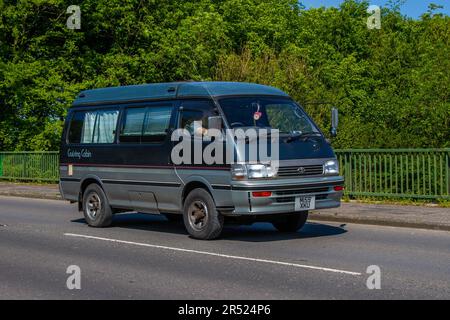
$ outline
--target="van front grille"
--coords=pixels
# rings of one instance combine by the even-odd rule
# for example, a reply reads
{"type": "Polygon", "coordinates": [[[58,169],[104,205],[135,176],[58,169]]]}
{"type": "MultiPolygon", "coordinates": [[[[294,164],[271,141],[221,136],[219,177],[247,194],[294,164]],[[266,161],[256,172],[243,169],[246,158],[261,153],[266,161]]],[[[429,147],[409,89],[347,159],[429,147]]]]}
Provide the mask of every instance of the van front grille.
{"type": "Polygon", "coordinates": [[[285,196],[301,194],[320,193],[329,191],[329,187],[315,187],[313,188],[302,189],[292,190],[276,191],[275,194],[279,196],[285,196]]]}
{"type": "Polygon", "coordinates": [[[305,176],[322,175],[323,173],[323,165],[308,165],[306,166],[298,166],[280,167],[278,171],[278,176],[281,177],[294,177],[305,176]]]}

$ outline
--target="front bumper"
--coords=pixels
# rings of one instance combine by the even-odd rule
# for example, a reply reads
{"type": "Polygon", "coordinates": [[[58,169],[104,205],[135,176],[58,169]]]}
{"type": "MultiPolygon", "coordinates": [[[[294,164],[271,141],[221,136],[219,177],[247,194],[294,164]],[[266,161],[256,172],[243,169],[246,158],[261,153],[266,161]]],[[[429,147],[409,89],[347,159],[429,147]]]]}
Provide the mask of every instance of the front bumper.
{"type": "Polygon", "coordinates": [[[339,207],[343,192],[337,192],[333,190],[334,186],[344,186],[344,179],[340,176],[333,176],[327,177],[323,177],[296,179],[258,180],[234,181],[231,187],[232,197],[234,204],[234,208],[233,215],[251,215],[278,214],[295,212],[295,198],[298,196],[315,196],[315,209],[326,209],[339,207]],[[256,191],[269,191],[273,194],[268,197],[253,197],[251,193],[256,191]]]}

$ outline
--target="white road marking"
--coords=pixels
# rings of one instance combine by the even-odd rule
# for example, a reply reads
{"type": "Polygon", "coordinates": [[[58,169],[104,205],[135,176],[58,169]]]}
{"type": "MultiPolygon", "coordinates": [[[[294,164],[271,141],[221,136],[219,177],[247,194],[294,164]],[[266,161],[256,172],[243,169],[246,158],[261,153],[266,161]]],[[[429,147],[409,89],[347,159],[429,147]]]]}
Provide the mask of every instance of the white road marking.
{"type": "Polygon", "coordinates": [[[308,269],[351,275],[356,276],[360,276],[362,273],[331,268],[307,265],[285,262],[281,261],[271,260],[230,255],[211,252],[165,246],[143,243],[121,240],[86,235],[69,233],[64,233],[65,236],[96,240],[106,241],[110,242],[154,248],[158,249],[167,250],[190,253],[199,254],[231,259],[241,260],[264,263],[308,269]]]}

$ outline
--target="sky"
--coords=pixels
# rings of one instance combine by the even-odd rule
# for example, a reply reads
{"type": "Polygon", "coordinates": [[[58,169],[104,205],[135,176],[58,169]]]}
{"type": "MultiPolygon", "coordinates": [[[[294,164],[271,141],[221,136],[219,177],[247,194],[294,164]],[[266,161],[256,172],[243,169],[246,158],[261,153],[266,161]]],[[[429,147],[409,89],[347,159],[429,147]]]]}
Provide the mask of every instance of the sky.
{"type": "MultiPolygon", "coordinates": [[[[444,9],[437,11],[437,12],[446,14],[450,16],[450,0],[406,0],[405,4],[401,8],[402,15],[403,14],[413,18],[419,18],[421,14],[425,13],[428,9],[428,5],[431,3],[444,6],[444,9]]],[[[300,0],[307,8],[314,7],[329,6],[333,6],[338,7],[344,0],[300,0]]],[[[388,0],[369,0],[368,2],[372,5],[377,5],[381,7],[385,6],[388,0]]]]}

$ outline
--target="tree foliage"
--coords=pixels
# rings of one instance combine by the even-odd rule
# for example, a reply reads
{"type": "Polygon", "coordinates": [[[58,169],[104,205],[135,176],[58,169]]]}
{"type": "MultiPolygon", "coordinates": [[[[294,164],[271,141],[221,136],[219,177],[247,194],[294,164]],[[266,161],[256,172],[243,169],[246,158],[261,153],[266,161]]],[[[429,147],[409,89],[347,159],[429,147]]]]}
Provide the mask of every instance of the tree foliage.
{"type": "Polygon", "coordinates": [[[381,30],[369,30],[366,26],[368,1],[347,0],[338,8],[322,8],[305,10],[301,3],[293,0],[119,0],[87,0],[83,1],[43,0],[0,0],[0,150],[58,150],[63,119],[77,92],[84,89],[110,86],[193,79],[247,81],[273,85],[286,91],[304,106],[324,131],[328,131],[330,107],[336,105],[341,113],[338,138],[333,141],[334,147],[347,148],[374,147],[450,147],[450,113],[449,88],[450,52],[449,47],[450,17],[434,13],[433,7],[418,20],[402,17],[396,5],[383,9],[381,30]],[[74,4],[81,6],[81,30],[68,30],[66,8],[74,4]]]}

